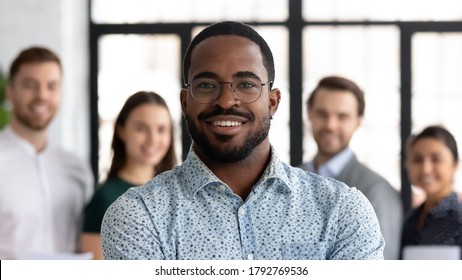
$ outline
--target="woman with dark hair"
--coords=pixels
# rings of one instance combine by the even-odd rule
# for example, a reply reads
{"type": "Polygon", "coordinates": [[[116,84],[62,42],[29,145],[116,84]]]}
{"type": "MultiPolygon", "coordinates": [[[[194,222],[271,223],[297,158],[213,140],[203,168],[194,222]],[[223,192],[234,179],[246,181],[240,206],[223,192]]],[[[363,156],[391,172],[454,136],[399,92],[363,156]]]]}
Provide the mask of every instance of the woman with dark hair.
{"type": "Polygon", "coordinates": [[[100,237],[100,229],[103,217],[108,207],[122,194],[129,188],[142,185],[160,173],[172,169],[176,164],[176,157],[173,140],[173,125],[167,104],[162,97],[155,93],[140,91],[129,97],[120,112],[116,120],[112,143],[113,157],[107,180],[97,189],[94,196],[85,211],[85,219],[82,240],[82,249],[86,252],[93,252],[95,259],[103,259],[100,237]]]}
{"type": "Polygon", "coordinates": [[[407,152],[407,167],[409,179],[412,185],[420,188],[425,192],[426,198],[422,204],[408,213],[404,223],[402,239],[402,248],[409,245],[455,245],[462,246],[462,202],[453,188],[454,177],[458,167],[459,159],[456,141],[451,133],[441,126],[429,126],[418,134],[410,137],[407,152]]]}

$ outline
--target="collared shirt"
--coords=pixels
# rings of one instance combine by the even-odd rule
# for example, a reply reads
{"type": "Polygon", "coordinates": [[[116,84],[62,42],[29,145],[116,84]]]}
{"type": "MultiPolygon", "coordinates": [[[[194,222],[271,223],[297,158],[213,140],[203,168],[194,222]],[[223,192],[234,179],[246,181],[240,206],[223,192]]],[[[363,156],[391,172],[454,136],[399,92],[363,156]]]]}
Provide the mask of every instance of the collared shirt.
{"type": "Polygon", "coordinates": [[[462,202],[458,200],[457,194],[454,192],[440,202],[433,208],[429,212],[421,229],[417,227],[424,206],[423,204],[419,207],[411,211],[406,218],[403,230],[402,247],[409,245],[457,245],[462,246],[462,202]]]}
{"type": "Polygon", "coordinates": [[[10,126],[0,132],[0,259],[14,259],[23,254],[43,254],[51,257],[53,253],[71,253],[76,251],[78,236],[81,226],[84,204],[89,201],[93,191],[93,178],[89,166],[84,164],[79,158],[56,147],[49,145],[41,152],[37,153],[32,145],[14,133],[10,126]]]}
{"type": "Polygon", "coordinates": [[[338,181],[322,177],[288,165],[280,161],[273,149],[270,162],[259,181],[255,185],[245,201],[235,194],[225,183],[215,176],[191,149],[185,162],[180,166],[159,175],[142,187],[132,188],[111,205],[104,217],[101,231],[104,255],[106,259],[308,259],[382,259],[384,243],[375,214],[370,204],[361,192],[338,181]]]}
{"type": "Polygon", "coordinates": [[[333,178],[338,177],[344,168],[348,163],[354,155],[351,149],[347,147],[336,155],[323,164],[319,166],[317,171],[314,165],[314,161],[308,162],[301,167],[306,170],[313,172],[325,177],[333,178]]]}

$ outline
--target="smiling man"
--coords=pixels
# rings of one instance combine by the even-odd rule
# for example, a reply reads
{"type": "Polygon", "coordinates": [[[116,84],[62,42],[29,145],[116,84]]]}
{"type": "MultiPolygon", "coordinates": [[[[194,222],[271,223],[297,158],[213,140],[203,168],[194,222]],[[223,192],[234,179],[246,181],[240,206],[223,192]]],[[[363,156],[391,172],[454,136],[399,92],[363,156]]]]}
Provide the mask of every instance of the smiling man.
{"type": "Polygon", "coordinates": [[[313,160],[302,164],[300,168],[344,182],[349,186],[355,187],[363,193],[371,203],[376,213],[385,242],[384,259],[398,259],[399,255],[401,227],[403,220],[403,212],[400,195],[384,178],[359,161],[349,146],[351,140],[355,132],[360,126],[364,118],[365,104],[364,94],[357,84],[347,78],[336,76],[329,76],[320,80],[318,84],[307,100],[307,111],[312,130],[313,137],[317,145],[318,150],[313,160]]]}
{"type": "Polygon", "coordinates": [[[11,259],[24,257],[31,258],[38,254],[42,257],[54,258],[56,253],[73,253],[79,250],[77,242],[83,215],[83,208],[93,193],[93,178],[89,166],[74,155],[50,143],[48,136],[48,127],[58,110],[61,99],[61,86],[62,70],[60,60],[56,54],[46,48],[32,47],[22,51],[12,63],[6,95],[13,108],[11,122],[0,134],[0,259],[11,259]]]}
{"type": "Polygon", "coordinates": [[[180,96],[182,108],[193,143],[187,158],[182,165],[159,175],[142,187],[130,189],[109,208],[103,220],[102,231],[104,256],[108,259],[382,259],[383,244],[377,220],[370,204],[360,192],[341,183],[290,166],[280,161],[268,138],[271,120],[277,111],[281,93],[274,87],[274,63],[270,48],[261,36],[249,26],[238,22],[220,22],[206,28],[193,39],[185,55],[183,69],[185,84],[180,96]]]}

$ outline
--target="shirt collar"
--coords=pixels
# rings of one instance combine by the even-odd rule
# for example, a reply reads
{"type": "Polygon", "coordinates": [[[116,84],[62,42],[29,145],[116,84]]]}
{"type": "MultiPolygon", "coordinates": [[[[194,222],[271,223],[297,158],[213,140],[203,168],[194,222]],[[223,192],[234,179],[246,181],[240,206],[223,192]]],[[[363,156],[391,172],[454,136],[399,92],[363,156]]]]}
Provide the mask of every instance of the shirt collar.
{"type": "Polygon", "coordinates": [[[10,125],[9,124],[6,128],[5,126],[5,131],[6,135],[12,139],[12,141],[16,143],[21,146],[21,148],[27,152],[30,155],[34,156],[38,154],[35,149],[33,145],[28,142],[14,131],[10,125]]]}
{"type": "MultiPolygon", "coordinates": [[[[327,177],[334,178],[339,176],[342,171],[354,155],[352,151],[349,147],[346,147],[346,148],[333,157],[329,160],[320,166],[319,166],[317,171],[315,172],[322,176],[327,177]]],[[[314,170],[314,163],[312,163],[312,166],[314,170]]]]}
{"type": "MultiPolygon", "coordinates": [[[[227,185],[222,181],[220,180],[204,163],[195,152],[192,145],[191,146],[186,159],[183,163],[183,171],[186,183],[185,186],[189,194],[193,197],[197,194],[199,190],[208,185],[227,185]]],[[[281,185],[291,190],[290,181],[289,177],[286,172],[282,163],[276,153],[274,148],[271,145],[271,159],[266,169],[260,179],[255,185],[254,187],[259,185],[268,180],[279,180],[283,182],[281,185]]]]}

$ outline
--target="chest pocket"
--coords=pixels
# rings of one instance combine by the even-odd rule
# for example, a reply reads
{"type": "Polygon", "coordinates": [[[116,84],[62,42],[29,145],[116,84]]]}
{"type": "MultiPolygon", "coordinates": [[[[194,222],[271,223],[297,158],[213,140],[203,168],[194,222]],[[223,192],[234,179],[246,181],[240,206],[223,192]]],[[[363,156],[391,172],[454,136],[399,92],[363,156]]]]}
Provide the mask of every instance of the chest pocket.
{"type": "Polygon", "coordinates": [[[316,243],[300,243],[282,244],[282,253],[283,259],[288,260],[325,260],[327,253],[327,242],[318,242],[316,243]]]}

